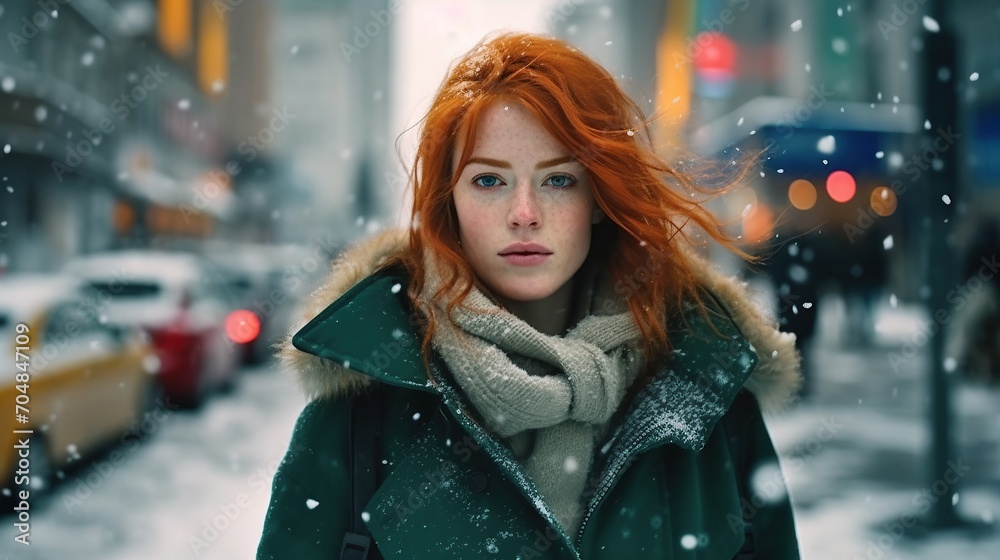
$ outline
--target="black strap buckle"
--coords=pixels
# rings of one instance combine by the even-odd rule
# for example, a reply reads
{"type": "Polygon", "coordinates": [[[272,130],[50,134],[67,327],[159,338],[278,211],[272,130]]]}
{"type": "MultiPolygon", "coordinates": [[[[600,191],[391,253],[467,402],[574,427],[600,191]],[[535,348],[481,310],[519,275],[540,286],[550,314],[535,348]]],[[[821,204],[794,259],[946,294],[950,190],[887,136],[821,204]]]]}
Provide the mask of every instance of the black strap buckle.
{"type": "Polygon", "coordinates": [[[347,532],[344,536],[340,558],[343,560],[366,560],[371,546],[371,537],[362,535],[355,533],[347,532]]]}

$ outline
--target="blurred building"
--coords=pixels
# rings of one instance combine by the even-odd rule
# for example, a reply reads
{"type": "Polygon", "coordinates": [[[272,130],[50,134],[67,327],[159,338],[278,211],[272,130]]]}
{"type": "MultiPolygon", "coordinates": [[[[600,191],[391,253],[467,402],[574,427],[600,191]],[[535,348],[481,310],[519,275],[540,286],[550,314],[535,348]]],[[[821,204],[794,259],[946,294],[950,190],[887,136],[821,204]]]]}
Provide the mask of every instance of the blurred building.
{"type": "Polygon", "coordinates": [[[358,2],[343,0],[284,0],[274,3],[276,26],[273,52],[275,96],[295,117],[294,126],[281,138],[276,150],[294,167],[297,181],[304,188],[289,195],[295,199],[282,220],[296,228],[286,234],[299,241],[320,236],[345,242],[357,235],[358,228],[385,222],[386,216],[394,211],[395,198],[399,198],[398,184],[387,183],[385,174],[394,144],[389,140],[388,103],[391,98],[391,43],[399,6],[386,1],[358,2]]]}
{"type": "MultiPolygon", "coordinates": [[[[121,246],[160,244],[234,234],[237,218],[247,215],[237,189],[242,179],[228,156],[248,137],[263,129],[271,116],[254,110],[267,93],[267,3],[198,0],[78,0],[5,3],[0,28],[10,47],[0,50],[0,163],[3,179],[0,220],[0,270],[46,270],[75,254],[121,246]]],[[[260,219],[255,230],[269,225],[260,219]]]]}
{"type": "Polygon", "coordinates": [[[614,1],[604,3],[586,2],[579,0],[565,0],[555,3],[548,18],[550,29],[553,34],[571,43],[596,60],[617,78],[633,99],[650,114],[654,109],[659,89],[662,85],[657,78],[656,44],[664,29],[670,2],[662,0],[614,1]]]}
{"type": "Polygon", "coordinates": [[[954,3],[951,10],[953,29],[963,30],[959,37],[959,66],[956,70],[959,100],[959,121],[966,134],[960,159],[959,174],[964,191],[963,210],[967,210],[967,219],[962,221],[961,240],[970,242],[985,231],[1000,226],[1000,38],[996,33],[1000,17],[1000,5],[990,0],[962,0],[954,3]]]}

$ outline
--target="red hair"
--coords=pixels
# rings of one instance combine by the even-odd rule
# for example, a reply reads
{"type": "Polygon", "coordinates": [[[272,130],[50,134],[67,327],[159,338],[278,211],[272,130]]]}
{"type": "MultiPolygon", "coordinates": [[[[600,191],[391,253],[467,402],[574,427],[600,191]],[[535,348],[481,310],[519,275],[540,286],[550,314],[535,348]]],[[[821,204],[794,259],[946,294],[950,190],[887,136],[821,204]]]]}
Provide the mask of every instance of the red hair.
{"type": "Polygon", "coordinates": [[[470,291],[477,280],[458,243],[458,222],[452,194],[457,179],[451,169],[462,169],[473,153],[478,120],[486,107],[500,99],[521,103],[587,170],[592,178],[594,202],[605,212],[605,223],[595,227],[593,243],[610,247],[608,263],[618,292],[626,296],[628,307],[642,333],[648,364],[670,349],[665,319],[686,301],[694,301],[705,312],[698,291],[699,284],[679,242],[689,243],[681,228],[692,222],[721,244],[744,256],[724,233],[715,217],[690,196],[694,192],[709,193],[655,154],[644,113],[603,67],[568,43],[552,38],[529,34],[508,33],[481,42],[460,59],[441,86],[425,119],[409,181],[414,191],[413,219],[410,231],[410,250],[387,265],[403,264],[409,277],[408,295],[415,308],[420,307],[429,322],[422,345],[427,362],[435,318],[431,304],[445,301],[448,316],[470,291]],[[421,293],[426,283],[422,252],[434,251],[448,272],[441,289],[433,295],[434,302],[422,301],[421,293]],[[452,167],[460,134],[465,145],[459,161],[452,167]],[[692,192],[684,193],[674,188],[677,184],[692,192]],[[639,271],[658,271],[644,275],[639,271]],[[641,289],[627,288],[639,284],[641,289]]]}

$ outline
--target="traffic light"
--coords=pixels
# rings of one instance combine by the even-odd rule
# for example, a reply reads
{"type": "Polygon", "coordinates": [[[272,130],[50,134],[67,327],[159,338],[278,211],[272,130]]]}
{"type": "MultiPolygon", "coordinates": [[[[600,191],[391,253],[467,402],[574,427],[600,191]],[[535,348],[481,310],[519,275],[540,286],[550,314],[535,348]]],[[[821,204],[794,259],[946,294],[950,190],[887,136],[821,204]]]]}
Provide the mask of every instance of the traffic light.
{"type": "Polygon", "coordinates": [[[693,44],[695,49],[693,65],[697,79],[697,88],[699,93],[706,97],[720,98],[728,96],[732,91],[735,84],[735,76],[737,52],[736,44],[728,37],[720,33],[712,31],[705,31],[695,36],[693,44]]]}

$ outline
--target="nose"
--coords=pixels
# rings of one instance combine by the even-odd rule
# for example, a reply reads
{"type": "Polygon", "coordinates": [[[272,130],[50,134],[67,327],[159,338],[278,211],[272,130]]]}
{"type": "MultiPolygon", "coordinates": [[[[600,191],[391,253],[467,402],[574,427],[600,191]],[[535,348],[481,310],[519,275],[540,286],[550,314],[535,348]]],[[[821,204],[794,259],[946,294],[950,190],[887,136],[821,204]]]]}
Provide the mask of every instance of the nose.
{"type": "Polygon", "coordinates": [[[515,189],[513,195],[513,200],[509,215],[508,222],[511,227],[532,227],[537,228],[540,224],[541,214],[536,195],[530,185],[524,184],[520,184],[515,189]]]}

